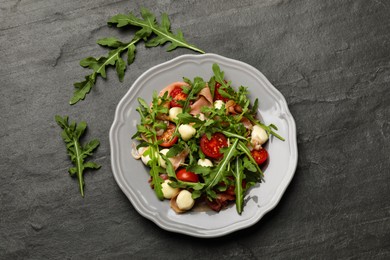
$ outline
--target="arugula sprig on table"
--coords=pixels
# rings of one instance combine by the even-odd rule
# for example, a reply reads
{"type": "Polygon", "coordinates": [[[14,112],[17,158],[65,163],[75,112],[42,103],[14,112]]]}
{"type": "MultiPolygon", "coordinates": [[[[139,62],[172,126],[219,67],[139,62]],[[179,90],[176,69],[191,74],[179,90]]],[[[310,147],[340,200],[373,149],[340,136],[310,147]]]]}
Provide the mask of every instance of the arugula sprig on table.
{"type": "Polygon", "coordinates": [[[204,53],[204,51],[189,43],[185,40],[182,32],[179,29],[176,34],[171,32],[171,26],[169,18],[167,14],[161,14],[161,25],[156,20],[155,15],[145,8],[141,8],[141,13],[142,19],[137,17],[131,13],[127,15],[123,14],[119,14],[114,16],[109,19],[108,24],[118,27],[131,26],[140,28],[135,34],[134,38],[128,42],[123,42],[114,37],[100,39],[96,42],[101,46],[111,49],[107,56],[97,58],[93,57],[88,57],[80,61],[80,66],[94,70],[91,74],[87,75],[83,81],[74,83],[75,90],[73,96],[70,100],[71,105],[75,104],[81,100],[84,100],[87,95],[95,84],[98,76],[106,79],[106,68],[110,66],[115,66],[118,77],[122,83],[127,66],[134,62],[136,50],[136,44],[142,40],[146,42],[145,47],[154,47],[171,42],[166,51],[171,51],[179,47],[183,48],[187,48],[200,53],[204,53]],[[121,55],[127,51],[127,61],[125,62],[121,55]]]}
{"type": "Polygon", "coordinates": [[[141,39],[138,37],[136,37],[132,40],[130,42],[124,43],[113,37],[109,38],[104,38],[97,41],[99,45],[107,47],[113,50],[109,51],[109,52],[107,57],[93,58],[95,57],[88,57],[80,61],[80,65],[83,67],[92,69],[94,71],[89,75],[85,76],[85,80],[74,84],[75,90],[74,94],[70,101],[71,106],[72,105],[85,98],[86,94],[88,94],[95,83],[97,78],[99,75],[106,80],[106,67],[110,66],[115,66],[118,77],[121,82],[123,81],[124,75],[126,68],[126,63],[121,56],[123,52],[127,51],[127,64],[130,65],[134,61],[136,48],[135,45],[141,39]]]}
{"type": "Polygon", "coordinates": [[[57,123],[63,130],[61,135],[66,145],[67,150],[74,167],[69,168],[69,172],[72,177],[76,176],[78,180],[80,192],[82,197],[84,197],[84,180],[83,175],[85,169],[98,169],[101,167],[97,163],[89,161],[85,163],[85,159],[89,156],[93,154],[91,153],[99,146],[100,142],[96,139],[92,140],[83,146],[80,142],[80,137],[84,134],[87,127],[87,123],[83,121],[79,123],[73,122],[69,124],[68,120],[68,116],[62,117],[56,114],[55,119],[57,123]]]}
{"type": "Polygon", "coordinates": [[[163,13],[161,16],[161,26],[156,21],[156,17],[148,10],[145,8],[141,8],[141,15],[143,19],[138,18],[130,12],[128,15],[123,14],[119,14],[114,16],[110,19],[108,23],[120,27],[130,25],[135,26],[143,28],[137,32],[136,35],[141,38],[144,38],[146,42],[145,47],[155,47],[170,42],[170,44],[167,49],[167,51],[171,51],[179,47],[187,48],[200,53],[204,53],[204,51],[189,43],[184,39],[183,33],[178,29],[177,34],[171,33],[171,26],[169,18],[167,14],[163,13]],[[157,36],[151,39],[145,39],[153,33],[157,36]]]}

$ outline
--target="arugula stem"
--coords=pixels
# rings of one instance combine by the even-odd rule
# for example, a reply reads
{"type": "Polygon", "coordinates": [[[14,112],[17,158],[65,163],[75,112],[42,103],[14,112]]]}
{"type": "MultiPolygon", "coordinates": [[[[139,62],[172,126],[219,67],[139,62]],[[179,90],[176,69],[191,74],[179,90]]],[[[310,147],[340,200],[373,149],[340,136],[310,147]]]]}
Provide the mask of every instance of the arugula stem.
{"type": "Polygon", "coordinates": [[[208,184],[205,185],[206,189],[210,189],[216,185],[220,180],[222,175],[225,170],[225,169],[233,155],[236,147],[239,142],[239,139],[235,139],[234,143],[230,146],[228,151],[225,155],[223,159],[219,165],[218,164],[218,169],[211,180],[208,184]]]}
{"type": "Polygon", "coordinates": [[[136,36],[136,37],[125,46],[117,49],[114,54],[110,57],[96,70],[95,74],[100,72],[102,68],[112,63],[111,62],[112,60],[116,60],[122,52],[123,50],[128,49],[131,45],[135,45],[141,38],[136,36]]]}
{"type": "Polygon", "coordinates": [[[241,214],[243,210],[243,190],[242,186],[243,174],[243,169],[241,166],[240,158],[238,157],[236,157],[235,164],[235,169],[234,173],[235,177],[235,184],[236,204],[236,209],[239,214],[241,214]]]}
{"type": "Polygon", "coordinates": [[[231,137],[246,141],[248,140],[244,137],[240,135],[229,132],[229,131],[224,130],[220,132],[222,133],[228,137],[231,137]]]}
{"type": "Polygon", "coordinates": [[[149,155],[151,159],[151,168],[150,172],[153,179],[154,190],[159,200],[164,200],[164,196],[162,190],[161,182],[160,180],[161,178],[159,174],[158,167],[160,166],[159,157],[159,152],[158,145],[155,145],[157,140],[154,138],[156,141],[149,147],[150,151],[149,155]]]}
{"type": "Polygon", "coordinates": [[[245,144],[240,141],[238,144],[238,148],[247,155],[248,159],[254,164],[257,170],[260,174],[260,177],[263,178],[263,173],[262,171],[252,156],[250,151],[245,144]]]}
{"type": "Polygon", "coordinates": [[[270,133],[274,136],[281,140],[281,141],[285,141],[285,139],[272,130],[271,127],[265,125],[260,122],[258,122],[257,125],[258,125],[267,131],[268,129],[270,133]]]}
{"type": "Polygon", "coordinates": [[[180,43],[178,44],[190,49],[203,54],[205,53],[204,51],[194,46],[184,42],[178,40],[168,34],[164,33],[163,31],[159,30],[152,25],[149,20],[149,23],[141,23],[134,20],[127,19],[129,24],[130,24],[141,27],[146,27],[153,31],[154,33],[158,35],[162,35],[167,38],[172,42],[180,43]]]}
{"type": "Polygon", "coordinates": [[[79,183],[80,192],[82,197],[84,197],[83,183],[83,179],[82,172],[83,172],[82,165],[83,162],[82,161],[80,145],[77,139],[73,138],[74,145],[75,147],[76,156],[77,162],[76,160],[77,170],[77,176],[79,183]]]}
{"type": "Polygon", "coordinates": [[[252,117],[254,116],[248,115],[245,116],[253,123],[260,126],[261,127],[266,131],[267,131],[268,134],[271,134],[282,141],[285,141],[285,139],[273,131],[271,127],[267,126],[264,124],[263,124],[257,120],[256,120],[252,117]]]}

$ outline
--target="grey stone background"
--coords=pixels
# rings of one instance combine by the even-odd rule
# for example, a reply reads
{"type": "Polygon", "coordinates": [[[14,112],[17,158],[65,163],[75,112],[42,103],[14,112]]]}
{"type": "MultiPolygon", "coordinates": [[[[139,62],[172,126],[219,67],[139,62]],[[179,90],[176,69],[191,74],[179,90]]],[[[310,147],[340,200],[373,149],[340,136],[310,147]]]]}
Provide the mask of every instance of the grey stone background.
{"type": "Polygon", "coordinates": [[[183,259],[238,259],[274,258],[281,259],[371,259],[390,259],[390,34],[390,2],[385,0],[310,0],[174,1],[34,0],[0,0],[0,7],[0,120],[0,259],[136,259],[140,258],[183,259]],[[246,62],[260,70],[286,98],[297,125],[299,160],[295,176],[279,204],[253,227],[217,239],[199,239],[164,231],[138,214],[116,184],[111,171],[108,134],[117,104],[134,80],[150,67],[192,51],[181,49],[168,53],[162,47],[146,49],[142,43],[138,44],[136,59],[126,72],[124,83],[120,84],[113,69],[108,70],[108,80],[99,80],[84,102],[71,106],[67,104],[73,92],[73,83],[82,80],[89,70],[79,67],[79,60],[88,56],[106,55],[106,51],[95,43],[98,38],[113,36],[130,40],[134,31],[109,28],[106,23],[112,15],[131,11],[138,14],[142,5],[157,14],[167,13],[171,19],[173,30],[181,29],[188,41],[210,53],[215,53],[246,62]],[[70,165],[54,114],[69,115],[72,120],[88,122],[89,128],[86,139],[97,138],[102,142],[93,159],[102,165],[102,169],[85,174],[86,197],[81,199],[76,180],[69,177],[67,170],[70,165]]]}

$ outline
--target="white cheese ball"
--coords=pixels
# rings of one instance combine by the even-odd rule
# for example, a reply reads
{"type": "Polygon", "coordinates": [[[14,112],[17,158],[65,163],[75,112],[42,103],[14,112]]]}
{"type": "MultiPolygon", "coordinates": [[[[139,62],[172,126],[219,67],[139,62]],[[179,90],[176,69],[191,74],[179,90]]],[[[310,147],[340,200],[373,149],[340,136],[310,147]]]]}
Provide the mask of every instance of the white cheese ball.
{"type": "Polygon", "coordinates": [[[206,119],[205,115],[203,113],[199,113],[199,117],[198,117],[201,121],[205,121],[206,119]]]}
{"type": "Polygon", "coordinates": [[[183,125],[180,125],[178,130],[180,134],[182,139],[185,141],[189,140],[190,139],[195,135],[196,131],[196,129],[190,125],[186,124],[181,124],[183,125]]]}
{"type": "Polygon", "coordinates": [[[169,114],[169,118],[172,122],[173,121],[177,119],[177,115],[181,113],[182,113],[183,109],[182,111],[182,108],[178,107],[172,107],[171,109],[170,107],[169,114]]]}
{"type": "Polygon", "coordinates": [[[141,156],[141,159],[144,164],[147,165],[148,163],[151,159],[149,155],[145,155],[147,156],[141,156]]]}
{"type": "Polygon", "coordinates": [[[146,155],[145,157],[144,153],[150,148],[148,147],[142,147],[138,149],[139,153],[140,155],[141,153],[141,159],[144,164],[147,165],[147,164],[151,159],[149,155],[146,155]]]}
{"type": "Polygon", "coordinates": [[[169,185],[170,181],[169,180],[165,180],[162,184],[162,190],[164,198],[169,199],[170,199],[175,196],[179,193],[179,189],[178,188],[174,188],[169,185]]]}
{"type": "Polygon", "coordinates": [[[191,209],[194,205],[195,202],[193,198],[192,197],[192,193],[187,190],[181,190],[176,199],[176,203],[179,209],[182,210],[187,210],[191,209]]]}
{"type": "Polygon", "coordinates": [[[204,159],[199,159],[197,164],[204,167],[212,167],[213,165],[212,161],[206,158],[204,159]]]}
{"type": "MultiPolygon", "coordinates": [[[[138,150],[142,152],[139,153],[142,154],[141,159],[144,164],[148,166],[148,163],[151,159],[149,155],[148,153],[148,155],[144,155],[144,153],[150,148],[148,147],[144,148],[142,151],[140,150],[142,149],[138,150]]],[[[155,156],[158,156],[157,152],[156,154],[155,152],[155,156]]]]}
{"type": "MultiPolygon", "coordinates": [[[[160,164],[161,167],[166,168],[166,161],[161,157],[163,156],[159,156],[159,160],[160,164]]],[[[162,149],[161,151],[160,149],[160,154],[166,155],[169,150],[170,149],[162,149]]]]}
{"type": "Polygon", "coordinates": [[[268,139],[268,135],[266,131],[261,127],[257,125],[254,125],[252,130],[251,137],[251,144],[255,146],[256,145],[261,145],[265,143],[268,139]]]}
{"type": "Polygon", "coordinates": [[[217,109],[223,109],[221,108],[225,106],[225,103],[221,100],[216,100],[214,103],[214,108],[217,109]]]}

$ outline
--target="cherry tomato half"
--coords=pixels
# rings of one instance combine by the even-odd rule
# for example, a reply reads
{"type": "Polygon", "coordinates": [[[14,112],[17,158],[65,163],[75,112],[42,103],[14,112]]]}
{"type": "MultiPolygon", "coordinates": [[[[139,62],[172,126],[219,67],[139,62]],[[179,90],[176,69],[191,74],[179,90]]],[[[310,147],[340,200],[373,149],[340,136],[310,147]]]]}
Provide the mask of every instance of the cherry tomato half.
{"type": "Polygon", "coordinates": [[[182,88],[178,86],[179,87],[175,87],[170,93],[171,98],[172,96],[172,100],[170,102],[170,106],[173,107],[181,107],[183,106],[176,101],[181,100],[183,101],[186,100],[188,95],[184,93],[183,92],[182,88]]]}
{"type": "Polygon", "coordinates": [[[212,135],[210,141],[205,134],[202,136],[200,142],[200,146],[203,153],[207,156],[214,159],[218,159],[222,157],[224,155],[220,152],[220,148],[226,147],[228,146],[227,139],[222,133],[217,132],[212,135]]]}
{"type": "Polygon", "coordinates": [[[268,153],[266,149],[263,148],[259,150],[252,150],[251,153],[252,156],[258,165],[262,165],[267,159],[268,157],[268,153]]]}
{"type": "Polygon", "coordinates": [[[198,175],[192,172],[186,171],[186,170],[184,167],[176,172],[176,176],[178,180],[186,182],[199,182],[199,180],[198,175]]]}
{"type": "Polygon", "coordinates": [[[163,141],[160,145],[160,146],[165,147],[170,147],[174,145],[177,142],[178,138],[177,136],[172,137],[174,133],[176,128],[175,124],[169,123],[171,124],[168,124],[167,128],[163,133],[162,135],[157,137],[157,140],[161,140],[163,141]]]}
{"type": "Polygon", "coordinates": [[[214,101],[219,100],[221,100],[226,103],[229,99],[229,98],[224,97],[219,93],[219,89],[221,86],[222,85],[218,82],[216,82],[215,87],[214,97],[214,101]]]}

